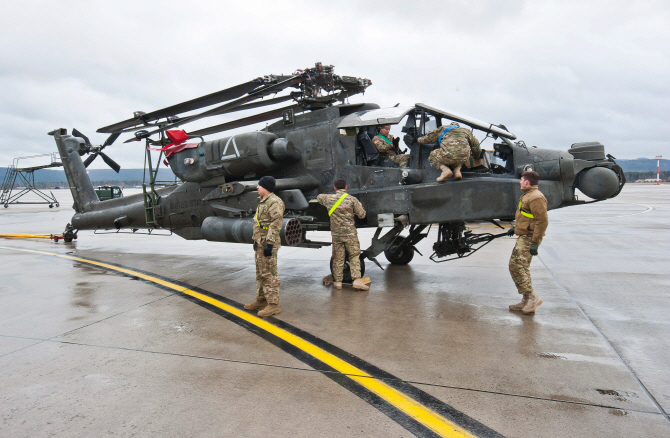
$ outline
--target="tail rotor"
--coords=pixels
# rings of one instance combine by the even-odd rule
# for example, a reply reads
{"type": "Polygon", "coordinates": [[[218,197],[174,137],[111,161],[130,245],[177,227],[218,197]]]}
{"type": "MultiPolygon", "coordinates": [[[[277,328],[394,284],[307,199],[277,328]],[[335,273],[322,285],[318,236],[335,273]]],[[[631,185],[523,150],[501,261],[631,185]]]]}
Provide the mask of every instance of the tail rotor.
{"type": "Polygon", "coordinates": [[[118,138],[121,133],[112,133],[102,145],[98,146],[93,146],[87,136],[86,136],[76,129],[72,129],[73,136],[81,138],[85,141],[86,147],[84,153],[91,154],[83,161],[86,168],[95,160],[95,158],[99,155],[108,166],[118,173],[121,168],[117,163],[101,150],[110,145],[118,138]]]}

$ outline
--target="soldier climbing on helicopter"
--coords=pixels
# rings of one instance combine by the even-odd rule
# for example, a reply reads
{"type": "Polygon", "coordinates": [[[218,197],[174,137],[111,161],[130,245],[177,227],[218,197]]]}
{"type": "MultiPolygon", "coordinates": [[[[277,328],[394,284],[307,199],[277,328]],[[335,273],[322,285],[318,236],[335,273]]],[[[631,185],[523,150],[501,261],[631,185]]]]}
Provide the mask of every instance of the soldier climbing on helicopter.
{"type": "Polygon", "coordinates": [[[470,130],[460,127],[455,121],[450,124],[442,126],[417,139],[417,142],[421,144],[428,144],[438,142],[438,147],[429,154],[429,161],[432,166],[442,171],[441,175],[437,179],[438,183],[444,181],[453,175],[455,180],[462,179],[460,168],[469,159],[471,152],[475,159],[479,159],[481,152],[479,141],[475,137],[470,130]],[[451,168],[453,165],[453,173],[451,168]]]}

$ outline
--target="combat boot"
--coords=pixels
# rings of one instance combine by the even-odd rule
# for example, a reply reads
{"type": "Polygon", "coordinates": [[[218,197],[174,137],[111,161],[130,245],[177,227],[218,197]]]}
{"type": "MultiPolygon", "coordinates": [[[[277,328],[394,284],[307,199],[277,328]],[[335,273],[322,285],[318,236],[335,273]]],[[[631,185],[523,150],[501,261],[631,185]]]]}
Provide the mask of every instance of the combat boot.
{"type": "Polygon", "coordinates": [[[266,300],[257,298],[254,302],[244,305],[244,309],[249,310],[253,310],[264,309],[268,304],[266,300]]]}
{"type": "Polygon", "coordinates": [[[442,171],[441,175],[438,177],[436,181],[440,182],[444,181],[453,175],[452,171],[449,167],[445,165],[441,165],[440,168],[442,171]]]}
{"type": "Polygon", "coordinates": [[[273,315],[280,314],[281,310],[278,304],[268,304],[263,310],[259,311],[257,315],[260,317],[267,317],[273,315]]]}
{"type": "Polygon", "coordinates": [[[340,281],[336,281],[334,282],[333,283],[333,287],[336,289],[342,289],[342,282],[340,281]]]}
{"type": "Polygon", "coordinates": [[[532,293],[525,293],[527,294],[523,294],[522,299],[518,304],[511,305],[510,304],[509,309],[513,311],[522,311],[525,306],[527,303],[531,294],[532,293]]]}
{"type": "Polygon", "coordinates": [[[355,279],[353,282],[352,287],[355,289],[363,290],[365,291],[369,290],[369,286],[364,283],[361,279],[355,279]]]}
{"type": "Polygon", "coordinates": [[[462,166],[463,165],[459,165],[455,166],[453,171],[455,180],[459,180],[462,179],[462,175],[460,171],[462,166]]]}
{"type": "Polygon", "coordinates": [[[535,312],[536,308],[540,305],[541,305],[543,301],[534,293],[536,292],[532,292],[530,295],[528,300],[525,306],[523,307],[522,311],[524,314],[531,313],[535,312]]]}

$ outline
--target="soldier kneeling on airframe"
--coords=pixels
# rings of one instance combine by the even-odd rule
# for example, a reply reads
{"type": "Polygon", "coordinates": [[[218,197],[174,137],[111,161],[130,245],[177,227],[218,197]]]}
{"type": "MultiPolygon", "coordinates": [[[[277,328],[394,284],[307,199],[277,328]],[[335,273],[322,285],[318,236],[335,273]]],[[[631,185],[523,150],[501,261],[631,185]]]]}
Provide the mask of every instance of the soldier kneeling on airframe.
{"type": "Polygon", "coordinates": [[[444,181],[453,175],[455,180],[460,180],[462,177],[460,170],[469,158],[471,153],[475,159],[479,159],[481,154],[480,144],[471,131],[465,128],[460,127],[455,121],[448,125],[444,125],[430,132],[423,137],[419,137],[416,141],[421,144],[429,144],[438,141],[438,148],[432,151],[429,156],[429,162],[436,168],[442,171],[441,175],[437,179],[438,183],[444,181]]]}
{"type": "Polygon", "coordinates": [[[360,257],[361,251],[354,220],[354,215],[362,219],[366,217],[366,212],[358,199],[348,195],[345,179],[338,179],[334,181],[335,194],[321,194],[317,196],[318,202],[327,208],[330,219],[330,225],[332,237],[332,244],[333,264],[332,268],[333,276],[333,288],[342,289],[343,271],[345,259],[345,252],[348,252],[351,275],[353,282],[352,286],[356,289],[363,290],[370,290],[368,286],[361,279],[360,257]]]}

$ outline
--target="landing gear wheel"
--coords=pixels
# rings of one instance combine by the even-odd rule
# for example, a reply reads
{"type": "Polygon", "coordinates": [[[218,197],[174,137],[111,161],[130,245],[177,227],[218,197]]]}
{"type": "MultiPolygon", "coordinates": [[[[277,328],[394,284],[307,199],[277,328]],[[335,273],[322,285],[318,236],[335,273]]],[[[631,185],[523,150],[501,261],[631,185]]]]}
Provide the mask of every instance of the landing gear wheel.
{"type": "MultiPolygon", "coordinates": [[[[343,270],[343,283],[349,283],[353,282],[351,275],[350,264],[348,258],[348,251],[345,255],[345,260],[343,270]]],[[[359,260],[360,260],[361,274],[361,278],[363,278],[365,271],[365,257],[361,253],[359,260]]],[[[333,259],[331,255],[330,264],[330,269],[331,273],[334,279],[333,268],[333,259]]]]}
{"type": "Polygon", "coordinates": [[[8,204],[6,202],[4,205],[4,208],[8,208],[8,204]]]}
{"type": "Polygon", "coordinates": [[[55,206],[53,204],[49,204],[49,208],[53,208],[55,206]]]}
{"type": "Polygon", "coordinates": [[[413,247],[407,246],[399,251],[392,247],[384,252],[385,256],[390,263],[396,265],[406,265],[412,261],[415,252],[413,247]]]}
{"type": "Polygon", "coordinates": [[[59,207],[59,203],[57,203],[54,205],[58,208],[59,207]]]}
{"type": "Polygon", "coordinates": [[[77,235],[74,228],[72,227],[70,223],[68,223],[63,233],[63,237],[64,241],[69,243],[73,241],[73,239],[77,239],[77,235]]]}

